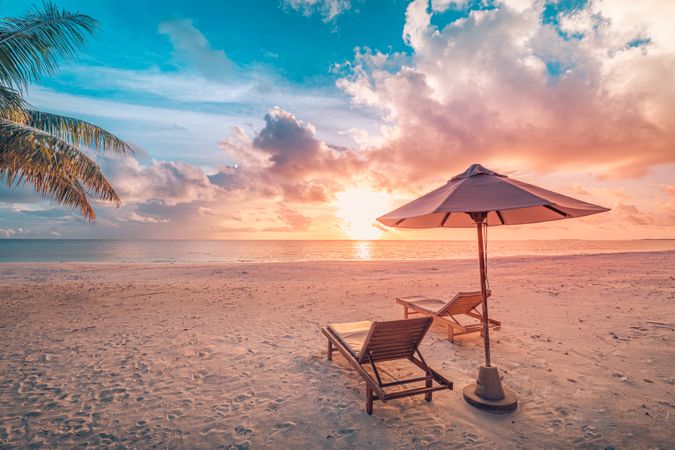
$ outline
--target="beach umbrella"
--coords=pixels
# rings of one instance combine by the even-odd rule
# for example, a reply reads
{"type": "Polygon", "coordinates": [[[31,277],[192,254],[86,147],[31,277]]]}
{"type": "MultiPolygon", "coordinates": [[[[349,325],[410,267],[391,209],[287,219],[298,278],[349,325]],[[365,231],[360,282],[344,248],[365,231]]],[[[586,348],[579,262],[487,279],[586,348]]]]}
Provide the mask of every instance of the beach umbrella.
{"type": "Polygon", "coordinates": [[[606,208],[578,200],[513,179],[485,168],[479,164],[473,164],[464,172],[450,179],[446,184],[399,208],[376,219],[386,226],[402,228],[476,228],[477,232],[482,305],[485,364],[480,365],[477,382],[464,388],[464,398],[468,403],[481,408],[496,411],[508,411],[517,408],[517,399],[511,391],[502,386],[497,368],[491,364],[490,352],[484,231],[489,226],[525,224],[580,217],[607,211],[606,208]]]}

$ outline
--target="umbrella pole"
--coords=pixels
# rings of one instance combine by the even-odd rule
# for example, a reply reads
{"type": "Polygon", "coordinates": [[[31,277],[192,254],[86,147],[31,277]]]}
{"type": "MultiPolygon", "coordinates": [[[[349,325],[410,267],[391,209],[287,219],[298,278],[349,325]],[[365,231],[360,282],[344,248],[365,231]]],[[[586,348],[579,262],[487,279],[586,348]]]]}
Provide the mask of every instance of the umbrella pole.
{"type": "Polygon", "coordinates": [[[487,297],[486,274],[486,264],[484,251],[483,232],[483,221],[476,221],[478,241],[479,253],[480,276],[482,303],[482,312],[483,318],[482,320],[485,356],[485,363],[486,367],[491,367],[490,352],[489,325],[487,297]]]}
{"type": "Polygon", "coordinates": [[[464,399],[470,404],[476,407],[490,411],[499,412],[508,412],[517,409],[517,398],[511,390],[502,386],[497,366],[491,366],[490,355],[489,324],[487,297],[486,274],[486,259],[484,249],[483,225],[488,213],[470,213],[476,224],[479,250],[480,275],[483,316],[482,320],[485,355],[485,365],[480,366],[476,383],[468,385],[463,390],[464,399]]]}

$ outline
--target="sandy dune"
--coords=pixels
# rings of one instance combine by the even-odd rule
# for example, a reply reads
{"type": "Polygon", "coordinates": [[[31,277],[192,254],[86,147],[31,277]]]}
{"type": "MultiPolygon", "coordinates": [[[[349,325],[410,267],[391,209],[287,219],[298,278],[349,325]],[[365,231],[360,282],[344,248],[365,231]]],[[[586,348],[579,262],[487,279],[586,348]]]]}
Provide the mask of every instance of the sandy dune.
{"type": "MultiPolygon", "coordinates": [[[[376,402],[373,417],[363,411],[364,384],[339,355],[328,364],[320,328],[325,322],[400,318],[401,310],[392,300],[399,295],[444,295],[477,287],[476,261],[283,263],[238,265],[0,264],[0,446],[50,445],[62,447],[83,445],[186,447],[363,448],[458,448],[475,445],[489,447],[674,447],[675,437],[675,252],[491,260],[492,313],[505,324],[493,334],[493,359],[502,369],[505,383],[520,395],[521,406],[513,415],[497,416],[472,409],[461,398],[461,388],[472,380],[483,353],[479,336],[459,338],[454,345],[445,340],[445,330],[434,327],[421,348],[427,360],[455,383],[456,390],[437,394],[430,405],[418,397],[384,404],[376,402]]],[[[393,364],[386,370],[391,374],[407,374],[407,365],[393,364]]]]}

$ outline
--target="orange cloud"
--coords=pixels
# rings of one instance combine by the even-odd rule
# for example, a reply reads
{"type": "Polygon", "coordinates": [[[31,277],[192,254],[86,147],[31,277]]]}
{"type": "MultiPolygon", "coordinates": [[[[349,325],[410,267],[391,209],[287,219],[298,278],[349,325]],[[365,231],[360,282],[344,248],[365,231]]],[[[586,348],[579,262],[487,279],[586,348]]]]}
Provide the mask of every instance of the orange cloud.
{"type": "Polygon", "coordinates": [[[381,146],[371,148],[368,158],[373,169],[397,176],[389,184],[445,176],[463,169],[467,161],[510,161],[510,165],[538,171],[585,170],[607,178],[640,177],[652,166],[675,162],[675,53],[627,45],[636,35],[623,33],[596,12],[574,22],[575,30],[583,38],[570,38],[554,26],[541,21],[543,3],[537,2],[520,13],[503,4],[492,10],[473,11],[469,17],[439,29],[431,22],[432,12],[425,0],[416,0],[408,8],[403,36],[414,52],[409,62],[397,54],[390,55],[358,50],[348,73],[337,83],[355,103],[380,110],[397,131],[381,146]]]}
{"type": "Polygon", "coordinates": [[[239,164],[236,168],[229,168],[211,177],[211,180],[227,189],[247,189],[270,197],[279,196],[290,202],[326,202],[333,198],[334,193],[342,190],[344,182],[367,169],[367,163],[355,149],[333,146],[315,137],[315,127],[297,118],[291,113],[279,107],[275,107],[264,116],[265,125],[251,140],[240,127],[233,129],[230,137],[220,142],[221,148],[239,164]]]}

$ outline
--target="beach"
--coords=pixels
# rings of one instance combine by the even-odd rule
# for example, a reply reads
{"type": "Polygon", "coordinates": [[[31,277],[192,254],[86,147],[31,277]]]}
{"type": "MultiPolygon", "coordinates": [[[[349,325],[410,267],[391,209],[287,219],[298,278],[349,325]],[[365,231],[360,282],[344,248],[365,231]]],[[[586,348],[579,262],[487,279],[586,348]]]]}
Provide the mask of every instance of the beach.
{"type": "MultiPolygon", "coordinates": [[[[502,328],[492,331],[492,361],[500,368],[504,383],[520,397],[516,413],[497,416],[471,407],[462,398],[462,388],[473,381],[484,354],[479,334],[459,337],[450,344],[444,327],[433,326],[422,344],[421,351],[430,366],[454,382],[455,390],[435,393],[432,404],[416,397],[375,404],[372,417],[364,411],[365,384],[340,354],[326,361],[326,342],[320,328],[329,322],[402,319],[402,308],[394,302],[395,297],[419,294],[448,298],[459,292],[478,288],[477,260],[237,263],[0,263],[0,446],[21,447],[123,446],[127,447],[350,448],[574,447],[663,448],[675,445],[675,251],[593,255],[495,258],[490,260],[491,316],[502,322],[502,328]]],[[[385,365],[385,374],[399,377],[413,373],[403,362],[385,365]]]]}

